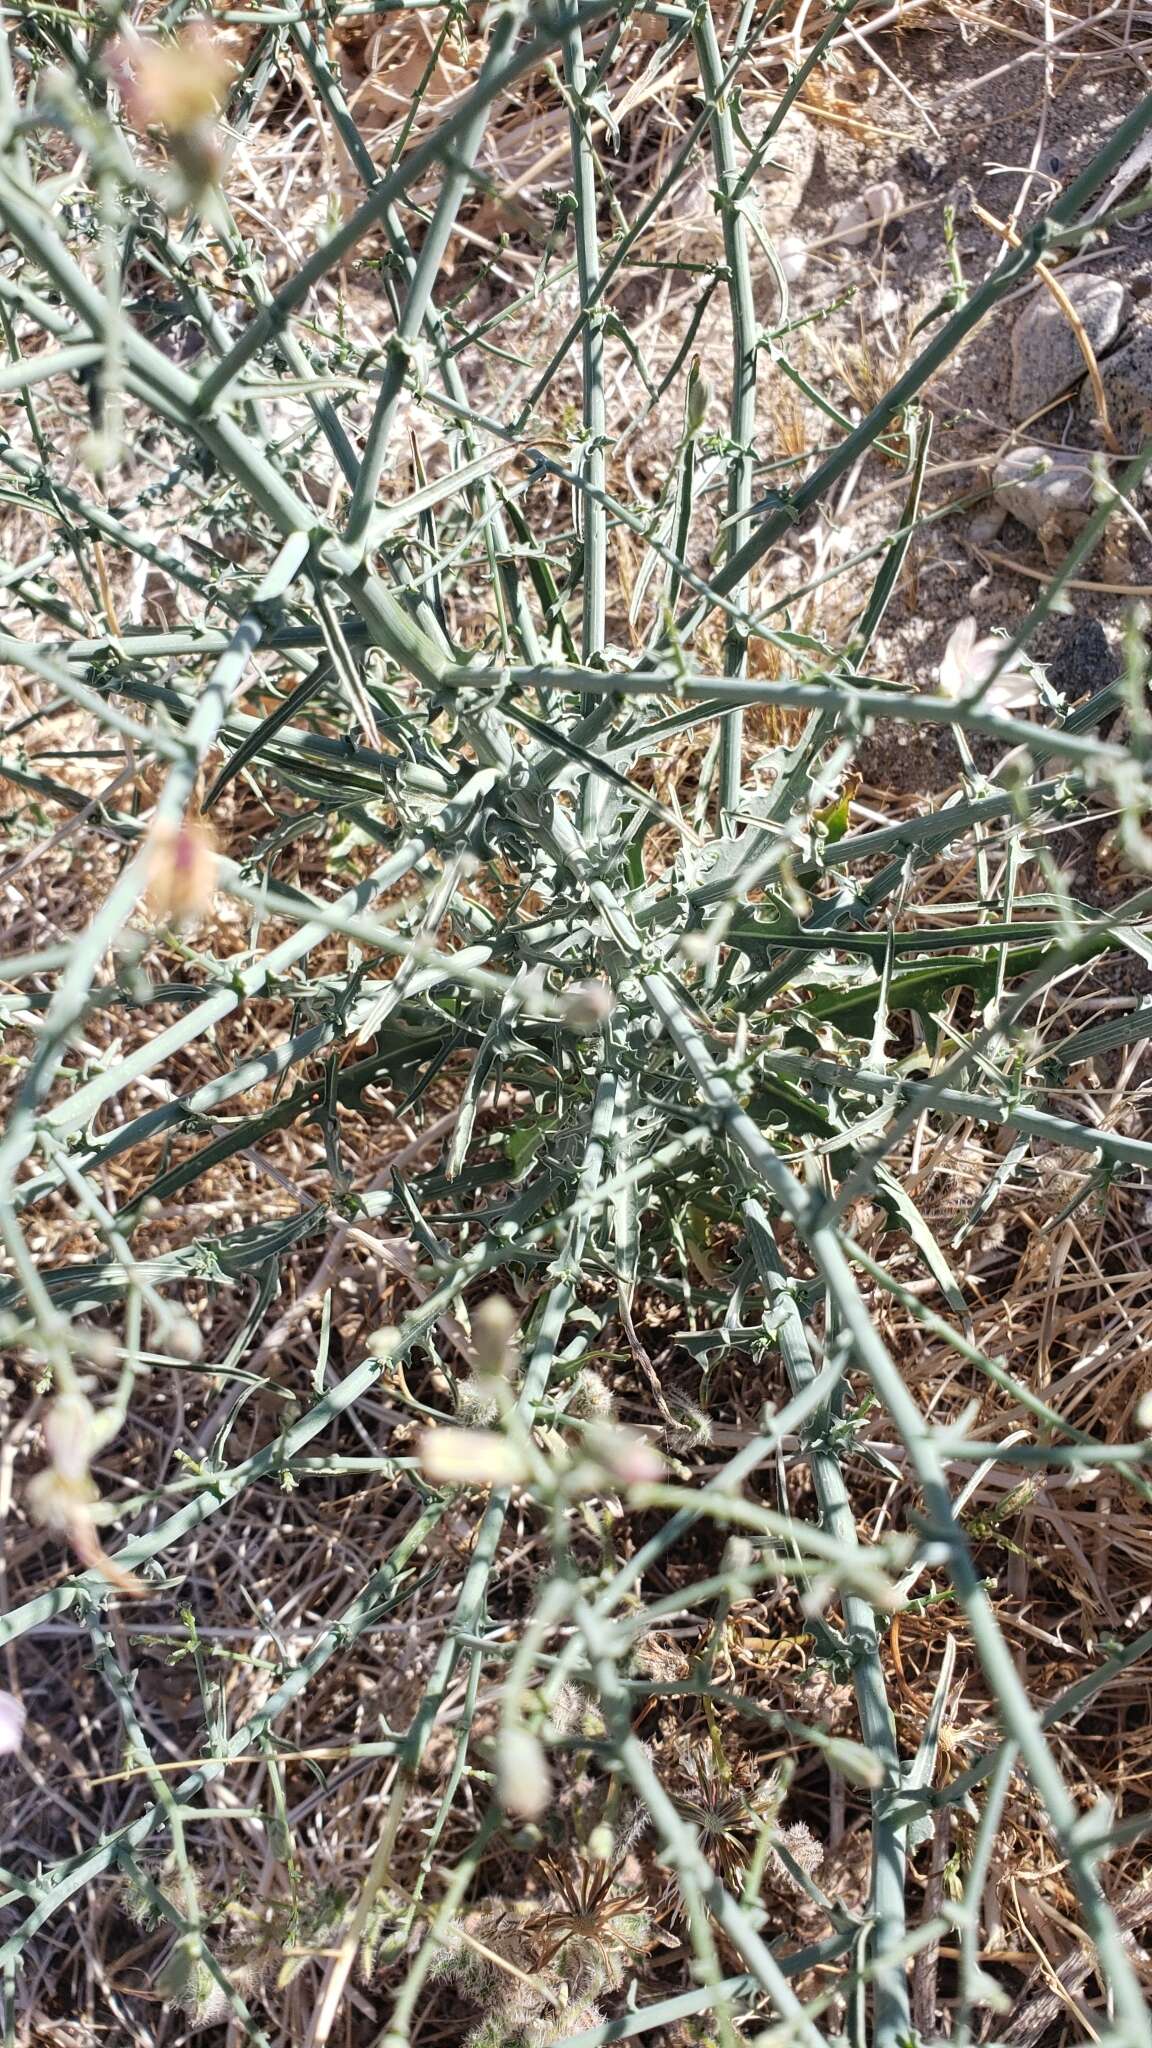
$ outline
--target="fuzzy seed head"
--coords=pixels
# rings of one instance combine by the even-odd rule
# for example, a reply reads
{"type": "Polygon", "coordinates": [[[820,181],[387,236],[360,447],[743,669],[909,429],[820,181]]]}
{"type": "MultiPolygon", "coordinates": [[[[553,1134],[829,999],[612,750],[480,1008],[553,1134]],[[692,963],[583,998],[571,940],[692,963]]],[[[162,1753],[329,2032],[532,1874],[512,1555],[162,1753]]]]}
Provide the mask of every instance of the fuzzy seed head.
{"type": "Polygon", "coordinates": [[[211,126],[223,109],[235,66],[219,42],[205,26],[192,26],[176,39],[121,37],[111,46],[106,63],[121,93],[128,118],[139,131],[160,127],[170,136],[187,137],[211,126]]]}

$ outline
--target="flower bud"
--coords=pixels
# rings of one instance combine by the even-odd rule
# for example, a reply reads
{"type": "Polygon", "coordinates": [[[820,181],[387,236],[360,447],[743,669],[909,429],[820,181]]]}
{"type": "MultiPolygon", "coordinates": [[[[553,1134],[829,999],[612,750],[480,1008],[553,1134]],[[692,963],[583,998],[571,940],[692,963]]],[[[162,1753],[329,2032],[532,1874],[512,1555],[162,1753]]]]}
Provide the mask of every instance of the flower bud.
{"type": "Polygon", "coordinates": [[[589,1857],[594,1861],[609,1864],[613,1861],[615,1854],[615,1841],[612,1830],[607,1824],[602,1822],[593,1829],[588,1837],[587,1848],[589,1857]]]}
{"type": "Polygon", "coordinates": [[[400,1349],[403,1340],[401,1331],[395,1325],[383,1325],[366,1339],[366,1349],[371,1356],[381,1363],[389,1362],[400,1349]]]}
{"type": "Polygon", "coordinates": [[[586,1442],[588,1450],[609,1476],[625,1488],[659,1482],[665,1475],[665,1462],[655,1445],[640,1433],[624,1427],[599,1426],[589,1430],[586,1442]]]}
{"type": "Polygon", "coordinates": [[[519,1355],[516,1340],[519,1329],[519,1320],[511,1303],[499,1296],[491,1296],[470,1312],[474,1374],[480,1379],[511,1378],[515,1373],[519,1355]]]}
{"type": "Polygon", "coordinates": [[[419,1441],[419,1459],[425,1477],[437,1485],[506,1487],[523,1481],[529,1476],[524,1461],[507,1437],[495,1430],[441,1427],[423,1431],[419,1441]]]}
{"type": "Polygon", "coordinates": [[[589,979],[572,984],[561,992],[560,998],[562,1021],[567,1029],[578,1035],[588,1035],[599,1029],[611,1014],[615,1006],[615,996],[610,986],[600,979],[589,979]]]}
{"type": "Polygon", "coordinates": [[[111,1371],[118,1364],[120,1356],[120,1346],[110,1331],[84,1328],[75,1330],[77,1349],[83,1352],[93,1366],[104,1371],[111,1371]]]}
{"type": "Polygon", "coordinates": [[[729,1536],[725,1544],[722,1556],[721,1567],[723,1571],[735,1574],[747,1571],[755,1560],[755,1547],[746,1536],[733,1534],[729,1536]]]}
{"type": "Polygon", "coordinates": [[[171,1317],[156,1334],[157,1347],[176,1359],[189,1364],[196,1364],[202,1356],[203,1344],[200,1328],[192,1318],[178,1312],[171,1317]]]}
{"type": "Polygon", "coordinates": [[[885,1765],[875,1752],[851,1737],[832,1736],[822,1746],[826,1762],[851,1783],[874,1790],[883,1783],[885,1778],[885,1765]]]}
{"type": "Polygon", "coordinates": [[[692,362],[687,385],[685,424],[688,435],[693,436],[702,430],[714,395],[711,383],[701,370],[699,357],[695,357],[692,362]]]}
{"type": "Polygon", "coordinates": [[[203,823],[184,820],[177,826],[164,825],[153,830],[147,875],[146,902],[154,918],[163,925],[183,926],[193,923],[207,911],[215,893],[218,861],[211,833],[203,823]]]}
{"type": "Polygon", "coordinates": [[[551,1777],[543,1748],[536,1736],[523,1726],[513,1725],[502,1728],[496,1747],[496,1786],[501,1805],[508,1814],[526,1820],[537,1820],[547,1809],[552,1792],[551,1777]]]}

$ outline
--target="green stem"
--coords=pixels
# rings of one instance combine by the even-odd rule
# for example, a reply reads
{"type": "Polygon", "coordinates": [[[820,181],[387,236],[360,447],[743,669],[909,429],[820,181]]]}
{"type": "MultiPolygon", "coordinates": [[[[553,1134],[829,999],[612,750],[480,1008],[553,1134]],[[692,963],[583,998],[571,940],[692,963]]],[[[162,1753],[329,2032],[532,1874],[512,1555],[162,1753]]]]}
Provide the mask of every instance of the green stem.
{"type": "MultiPolygon", "coordinates": [[[[708,0],[704,0],[694,21],[693,36],[702,82],[709,101],[712,152],[717,181],[716,204],[721,216],[731,333],[732,365],[730,392],[726,542],[729,565],[737,558],[749,539],[755,480],[756,393],[759,339],[744,209],[750,203],[743,191],[732,118],[714,20],[708,0]]],[[[724,714],[720,724],[719,801],[721,825],[732,818],[740,803],[743,733],[743,714],[739,706],[724,714]]],[[[725,640],[724,667],[727,678],[740,679],[746,673],[747,639],[737,625],[730,620],[725,640]]],[[[741,575],[727,581],[725,591],[743,608],[748,602],[748,579],[741,575]]]]}
{"type": "Polygon", "coordinates": [[[901,1375],[866,1311],[837,1234],[823,1224],[808,1232],[808,1245],[852,1340],[858,1358],[903,1439],[923,1493],[931,1537],[944,1548],[953,1585],[1006,1733],[1015,1742],[1046,1808],[1052,1830],[1068,1863],[1088,1931],[1106,1970],[1118,2020],[1129,2048],[1145,2048],[1152,2039],[1152,2026],[1140,1983],[1096,1874],[1093,1858],[1083,1845],[1083,1821],[1049,1749],[954,1512],[934,1440],[901,1375]]]}
{"type": "MultiPolygon", "coordinates": [[[[793,494],[789,503],[767,515],[715,579],[722,594],[728,594],[780,538],[813,508],[870,448],[981,322],[1029,274],[1050,249],[1058,245],[1085,204],[1131,152],[1152,124],[1152,94],[1146,95],[1079,176],[1066,187],[1049,213],[1041,218],[1015,248],[1007,250],[984,284],[945,321],[935,337],[862,421],[793,494]]],[[[684,614],[677,626],[682,639],[691,633],[705,613],[697,607],[684,614]]]]}
{"type": "Polygon", "coordinates": [[[385,372],[356,478],[344,534],[345,544],[353,550],[369,548],[378,487],[387,461],[396,414],[412,371],[412,349],[429,319],[433,293],[454,230],[459,209],[471,183],[474,163],[484,136],[495,97],[501,89],[506,60],[518,34],[518,18],[511,9],[499,17],[471,101],[468,119],[458,128],[451,153],[447,157],[435,208],[412,273],[400,322],[386,349],[385,372]],[[490,91],[493,79],[501,81],[490,91]]]}
{"type": "MultiPolygon", "coordinates": [[[[906,1849],[905,1830],[892,1819],[893,1799],[901,1788],[901,1766],[881,1662],[876,1617],[867,1600],[845,1591],[840,1597],[853,1661],[853,1671],[862,1739],[883,1766],[883,1780],[872,1793],[872,1907],[875,1918],[874,1944],[881,1957],[898,1954],[907,1933],[904,1896],[906,1849]]],[[[748,1237],[770,1304],[777,1316],[781,1355],[793,1393],[800,1394],[815,1383],[816,1373],[804,1324],[788,1283],[767,1212],[759,1202],[751,1198],[743,1205],[748,1237]]],[[[808,1420],[808,1459],[821,1514],[822,1527],[849,1550],[858,1544],[857,1527],[838,1455],[831,1445],[826,1407],[808,1420]]],[[[903,1965],[877,1961],[875,1993],[875,2040],[894,2048],[908,2036],[911,2022],[907,1983],[903,1965]]]]}

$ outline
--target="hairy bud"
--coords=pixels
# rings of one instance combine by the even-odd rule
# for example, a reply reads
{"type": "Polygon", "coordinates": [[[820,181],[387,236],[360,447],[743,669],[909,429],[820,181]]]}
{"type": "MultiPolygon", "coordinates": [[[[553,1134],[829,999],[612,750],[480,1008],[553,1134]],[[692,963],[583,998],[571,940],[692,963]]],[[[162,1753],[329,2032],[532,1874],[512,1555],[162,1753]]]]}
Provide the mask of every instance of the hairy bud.
{"type": "Polygon", "coordinates": [[[547,1809],[552,1792],[551,1776],[543,1748],[536,1736],[523,1726],[509,1726],[501,1730],[496,1749],[496,1776],[498,1796],[505,1811],[521,1819],[537,1820],[547,1809]]]}

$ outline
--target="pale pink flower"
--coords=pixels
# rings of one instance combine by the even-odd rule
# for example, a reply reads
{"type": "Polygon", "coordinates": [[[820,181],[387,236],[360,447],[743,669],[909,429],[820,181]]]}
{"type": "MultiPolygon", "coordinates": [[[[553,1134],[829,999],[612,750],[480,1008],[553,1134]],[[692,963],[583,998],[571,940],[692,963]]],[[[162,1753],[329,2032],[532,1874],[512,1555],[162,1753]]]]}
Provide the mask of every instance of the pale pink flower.
{"type": "Polygon", "coordinates": [[[612,1013],[615,1005],[615,995],[609,984],[603,980],[593,978],[569,984],[560,994],[562,1020],[566,1028],[578,1035],[590,1035],[600,1028],[612,1013]]]}
{"type": "Polygon", "coordinates": [[[197,24],[173,40],[132,36],[117,38],[106,54],[104,63],[120,89],[128,116],[137,128],[161,127],[171,135],[186,136],[208,127],[222,111],[236,66],[218,39],[206,28],[197,24]]]}
{"type": "Polygon", "coordinates": [[[660,1452],[648,1438],[629,1428],[612,1425],[598,1425],[588,1432],[587,1445],[590,1452],[609,1475],[622,1486],[629,1487],[658,1483],[665,1475],[666,1467],[660,1452]]]}
{"type": "Polygon", "coordinates": [[[195,923],[210,907],[216,888],[218,862],[212,834],[203,822],[183,820],[179,825],[167,824],[153,829],[147,867],[147,904],[154,917],[163,924],[181,927],[195,923]]]}

